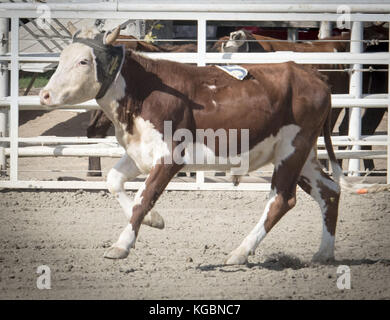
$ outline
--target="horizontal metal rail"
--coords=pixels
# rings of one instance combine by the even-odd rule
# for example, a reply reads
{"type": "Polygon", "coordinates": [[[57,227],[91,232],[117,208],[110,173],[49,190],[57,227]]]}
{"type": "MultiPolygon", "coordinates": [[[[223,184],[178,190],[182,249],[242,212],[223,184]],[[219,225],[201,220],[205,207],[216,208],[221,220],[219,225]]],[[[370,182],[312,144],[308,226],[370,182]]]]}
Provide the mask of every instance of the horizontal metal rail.
{"type": "MultiPolygon", "coordinates": [[[[341,15],[334,13],[313,13],[309,14],[305,13],[259,13],[253,12],[249,13],[245,12],[227,12],[222,15],[216,12],[203,12],[195,17],[194,12],[169,12],[165,11],[159,12],[151,12],[145,11],[141,12],[111,11],[89,11],[85,10],[72,12],[61,10],[52,10],[52,18],[69,18],[70,16],[74,19],[108,19],[112,18],[125,20],[130,19],[134,19],[165,20],[180,20],[195,21],[199,19],[204,19],[210,21],[298,21],[302,22],[307,21],[337,21],[341,15]]],[[[377,21],[390,22],[390,14],[351,13],[349,16],[351,22],[355,21],[370,22],[377,21]]],[[[10,10],[6,11],[0,11],[0,18],[24,17],[37,18],[41,15],[35,10],[10,10]]],[[[0,10],[4,7],[0,3],[0,10]]]]}
{"type": "MultiPolygon", "coordinates": [[[[348,95],[344,95],[334,94],[332,97],[332,107],[337,108],[341,107],[345,108],[359,106],[357,107],[374,108],[383,107],[383,108],[387,107],[389,102],[387,94],[380,94],[364,95],[363,98],[357,99],[352,96],[348,95]]],[[[18,98],[19,110],[43,110],[50,111],[55,110],[55,108],[51,108],[44,106],[40,104],[38,96],[20,96],[18,98]]],[[[100,108],[96,101],[97,100],[90,100],[81,104],[72,105],[68,105],[62,106],[56,109],[66,109],[74,111],[91,110],[95,110],[100,108]]],[[[0,98],[0,107],[10,107],[13,98],[9,97],[0,98]]]]}
{"type": "MultiPolygon", "coordinates": [[[[20,147],[25,146],[39,145],[42,146],[64,144],[73,145],[96,144],[100,144],[119,146],[115,136],[108,136],[105,138],[72,137],[43,136],[39,136],[35,137],[25,137],[17,139],[20,147]]],[[[373,135],[371,136],[362,136],[360,140],[351,140],[351,138],[347,136],[335,136],[331,137],[333,146],[338,146],[363,145],[374,145],[383,146],[387,145],[387,135],[373,135]]],[[[0,137],[0,142],[5,143],[9,143],[11,138],[7,137],[0,137]]],[[[317,143],[318,146],[324,146],[324,142],[323,137],[319,137],[317,143]]]]}
{"type": "MultiPolygon", "coordinates": [[[[373,65],[378,64],[386,64],[390,63],[390,53],[386,52],[355,53],[343,52],[303,52],[282,51],[255,53],[215,53],[207,52],[202,56],[206,64],[228,63],[230,64],[237,63],[241,64],[268,63],[278,63],[292,61],[305,64],[369,64],[373,65]]],[[[197,63],[199,59],[199,53],[178,53],[155,52],[142,54],[154,59],[162,59],[175,61],[185,63],[197,63]]],[[[17,56],[5,55],[0,55],[0,61],[11,61],[11,58],[19,61],[28,62],[59,62],[59,53],[52,54],[21,54],[17,56]]]]}
{"type": "MultiPolygon", "coordinates": [[[[65,157],[104,157],[119,158],[121,157],[126,153],[122,147],[114,147],[99,145],[101,146],[80,146],[59,145],[55,146],[38,146],[18,148],[18,157],[59,157],[57,156],[65,157]]],[[[336,158],[341,159],[357,158],[364,159],[373,159],[386,158],[387,150],[376,150],[372,151],[362,150],[335,150],[336,158]]],[[[326,150],[318,150],[318,159],[327,159],[328,157],[326,150]]],[[[11,152],[11,148],[4,148],[5,155],[9,156],[11,152]]],[[[215,171],[215,168],[212,168],[211,171],[215,171]]],[[[207,169],[202,169],[203,171],[207,171],[207,169]]]]}

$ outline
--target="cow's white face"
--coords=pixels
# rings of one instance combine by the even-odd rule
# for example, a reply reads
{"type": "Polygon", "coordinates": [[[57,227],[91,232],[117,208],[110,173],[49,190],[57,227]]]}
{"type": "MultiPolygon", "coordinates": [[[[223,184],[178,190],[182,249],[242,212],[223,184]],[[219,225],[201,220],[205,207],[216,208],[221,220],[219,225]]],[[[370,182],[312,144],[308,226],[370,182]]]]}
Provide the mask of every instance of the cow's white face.
{"type": "Polygon", "coordinates": [[[246,47],[247,45],[247,41],[246,43],[247,38],[245,32],[241,30],[233,32],[230,33],[230,35],[229,40],[225,43],[227,44],[222,44],[222,52],[235,52],[248,51],[246,47]]]}
{"type": "Polygon", "coordinates": [[[50,79],[48,83],[40,92],[40,100],[41,104],[53,107],[68,104],[78,104],[95,98],[102,84],[97,81],[96,66],[95,58],[91,48],[81,43],[73,43],[64,49],[61,54],[59,64],[55,72],[50,79]]]}

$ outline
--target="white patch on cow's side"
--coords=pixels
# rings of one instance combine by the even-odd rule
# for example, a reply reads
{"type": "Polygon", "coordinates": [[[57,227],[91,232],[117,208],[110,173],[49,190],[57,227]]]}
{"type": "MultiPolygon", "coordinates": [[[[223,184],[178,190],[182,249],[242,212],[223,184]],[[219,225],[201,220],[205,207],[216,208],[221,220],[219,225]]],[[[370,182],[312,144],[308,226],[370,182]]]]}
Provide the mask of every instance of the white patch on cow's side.
{"type": "Polygon", "coordinates": [[[103,98],[98,100],[99,105],[114,124],[116,137],[120,145],[125,148],[127,154],[136,164],[139,169],[142,173],[148,173],[159,160],[169,154],[169,150],[167,145],[163,140],[163,136],[154,126],[149,120],[145,120],[141,117],[134,118],[131,135],[127,130],[127,125],[120,122],[117,115],[118,101],[119,100],[124,97],[126,84],[122,76],[119,76],[113,85],[109,89],[103,98]]]}
{"type": "MultiPolygon", "coordinates": [[[[249,150],[249,156],[247,151],[240,155],[242,159],[249,159],[249,165],[248,172],[253,171],[269,163],[273,162],[276,168],[286,159],[294,153],[295,149],[292,145],[292,143],[301,127],[291,124],[281,128],[275,135],[271,135],[269,136],[249,150]]],[[[194,170],[210,171],[217,170],[226,171],[238,166],[237,164],[232,164],[229,158],[221,157],[217,157],[213,151],[206,145],[202,143],[197,143],[194,147],[193,143],[189,143],[186,148],[184,159],[185,166],[181,171],[196,171],[194,170]],[[191,150],[195,149],[200,151],[204,155],[203,159],[197,158],[198,162],[194,163],[191,150]]]]}
{"type": "Polygon", "coordinates": [[[215,90],[216,88],[216,86],[214,85],[207,85],[207,87],[211,90],[215,90]]]}
{"type": "Polygon", "coordinates": [[[212,103],[215,108],[217,105],[216,101],[214,100],[212,100],[212,103]]]}
{"type": "MultiPolygon", "coordinates": [[[[132,134],[128,133],[123,125],[119,133],[121,142],[122,141],[128,155],[134,160],[141,172],[145,173],[149,173],[152,168],[162,159],[166,156],[171,155],[167,144],[163,139],[163,135],[159,132],[149,120],[145,120],[141,117],[138,117],[133,120],[132,134]]],[[[118,139],[118,133],[116,133],[118,139]]]]}

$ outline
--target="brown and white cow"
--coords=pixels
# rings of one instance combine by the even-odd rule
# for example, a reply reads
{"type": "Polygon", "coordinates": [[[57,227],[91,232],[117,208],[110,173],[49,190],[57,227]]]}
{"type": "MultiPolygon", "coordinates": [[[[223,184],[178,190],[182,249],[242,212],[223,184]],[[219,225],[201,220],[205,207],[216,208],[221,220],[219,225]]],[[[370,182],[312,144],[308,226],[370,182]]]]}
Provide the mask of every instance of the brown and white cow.
{"type": "MultiPolygon", "coordinates": [[[[313,70],[291,62],[278,64],[247,65],[248,75],[243,81],[237,80],[215,66],[200,67],[163,60],[153,60],[131,50],[121,53],[122,48],[111,45],[120,33],[118,27],[114,32],[95,39],[75,38],[72,44],[63,50],[57,70],[40,94],[41,103],[52,108],[66,104],[80,103],[94,98],[114,124],[118,141],[127,153],[109,173],[107,179],[108,188],[119,202],[125,213],[128,223],[118,240],[105,253],[105,258],[118,259],[127,257],[136,240],[142,222],[159,227],[164,225],[157,213],[150,215],[150,211],[173,176],[181,169],[194,170],[204,170],[204,165],[190,164],[187,160],[189,145],[175,153],[180,161],[166,161],[181,143],[180,139],[167,139],[164,131],[165,123],[171,123],[174,133],[180,130],[196,135],[199,130],[223,131],[234,130],[238,132],[237,141],[241,144],[240,133],[245,129],[248,133],[248,150],[239,154],[248,160],[249,172],[269,163],[274,163],[270,197],[259,222],[238,247],[227,257],[226,264],[243,264],[283,215],[295,205],[297,184],[319,203],[323,218],[322,240],[318,251],[312,258],[317,261],[326,261],[334,258],[334,244],[340,192],[339,180],[343,178],[332,148],[329,129],[331,104],[329,88],[313,70]],[[317,160],[315,144],[322,129],[336,182],[323,172],[317,160]],[[124,182],[141,174],[149,174],[142,186],[132,201],[124,190],[124,182]]],[[[213,148],[203,139],[195,142],[203,149],[205,157],[219,159],[223,157],[221,139],[216,140],[213,148]]],[[[224,168],[233,168],[236,164],[228,162],[224,168]]],[[[208,165],[212,170],[219,169],[218,165],[208,165]]]]}

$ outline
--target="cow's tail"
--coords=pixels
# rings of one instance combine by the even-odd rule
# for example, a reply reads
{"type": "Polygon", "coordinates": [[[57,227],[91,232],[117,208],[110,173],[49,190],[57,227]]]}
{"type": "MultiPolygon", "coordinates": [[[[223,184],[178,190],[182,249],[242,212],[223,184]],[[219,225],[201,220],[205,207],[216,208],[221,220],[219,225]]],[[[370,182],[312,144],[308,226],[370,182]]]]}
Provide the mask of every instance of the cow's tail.
{"type": "Polygon", "coordinates": [[[324,125],[323,130],[325,145],[330,161],[332,169],[333,175],[334,180],[338,183],[342,190],[345,190],[349,192],[359,194],[376,193],[385,191],[390,192],[390,185],[376,184],[369,185],[359,187],[357,184],[363,182],[364,178],[363,177],[362,181],[355,184],[348,182],[345,178],[342,169],[338,163],[334,152],[332,143],[330,135],[331,131],[330,125],[331,121],[331,111],[330,111],[324,125]]]}
{"type": "Polygon", "coordinates": [[[333,177],[335,181],[339,184],[341,188],[349,191],[356,192],[359,188],[355,187],[345,179],[342,169],[339,164],[336,158],[333,147],[331,137],[331,108],[326,119],[323,129],[323,133],[325,145],[329,158],[332,170],[333,177]]]}

